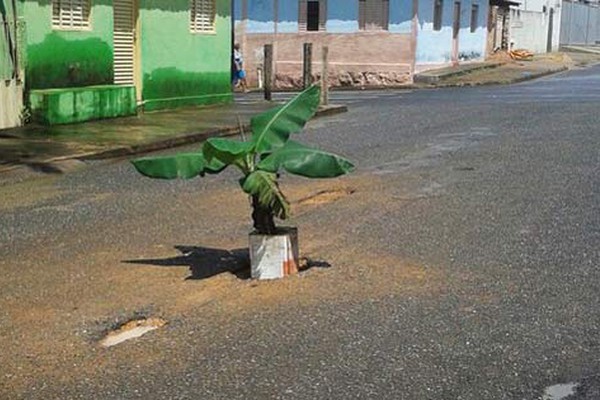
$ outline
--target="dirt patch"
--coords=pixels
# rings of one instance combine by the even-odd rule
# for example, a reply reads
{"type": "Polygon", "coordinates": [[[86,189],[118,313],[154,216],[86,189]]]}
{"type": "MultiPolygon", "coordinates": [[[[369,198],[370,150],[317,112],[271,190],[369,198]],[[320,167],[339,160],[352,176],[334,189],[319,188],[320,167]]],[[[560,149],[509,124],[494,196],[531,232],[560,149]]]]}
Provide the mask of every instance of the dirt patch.
{"type": "Polygon", "coordinates": [[[16,208],[32,206],[57,197],[61,195],[61,191],[56,187],[56,177],[49,177],[44,179],[37,179],[27,180],[18,183],[5,185],[0,185],[0,198],[2,198],[2,202],[0,202],[0,210],[10,210],[16,208]]]}

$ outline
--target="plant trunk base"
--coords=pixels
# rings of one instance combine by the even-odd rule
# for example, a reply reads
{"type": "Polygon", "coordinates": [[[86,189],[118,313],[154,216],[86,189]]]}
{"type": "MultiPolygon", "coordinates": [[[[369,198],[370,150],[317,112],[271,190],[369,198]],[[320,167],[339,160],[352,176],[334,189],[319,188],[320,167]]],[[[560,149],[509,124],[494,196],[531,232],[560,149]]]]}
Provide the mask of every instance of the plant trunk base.
{"type": "Polygon", "coordinates": [[[297,228],[283,227],[279,227],[274,234],[261,234],[253,231],[249,236],[249,245],[251,265],[251,275],[253,279],[265,280],[266,279],[278,279],[298,272],[299,258],[297,228]]]}

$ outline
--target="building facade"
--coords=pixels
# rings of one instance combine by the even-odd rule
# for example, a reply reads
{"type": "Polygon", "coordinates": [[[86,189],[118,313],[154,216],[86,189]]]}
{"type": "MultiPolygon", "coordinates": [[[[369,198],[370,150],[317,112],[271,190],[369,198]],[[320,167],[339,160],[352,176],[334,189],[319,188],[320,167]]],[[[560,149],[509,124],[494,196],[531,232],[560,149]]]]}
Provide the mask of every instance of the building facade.
{"type": "Polygon", "coordinates": [[[534,53],[543,53],[547,52],[558,51],[559,45],[562,10],[561,4],[563,0],[526,0],[510,7],[510,47],[513,49],[526,49],[534,53]]]}
{"type": "Polygon", "coordinates": [[[303,43],[313,43],[313,71],[316,77],[320,72],[321,46],[328,46],[331,84],[344,86],[361,85],[399,84],[410,82],[414,64],[415,43],[412,26],[414,22],[412,0],[320,0],[316,1],[298,0],[234,0],[236,41],[242,46],[250,85],[256,85],[260,77],[263,60],[263,45],[274,44],[274,67],[277,87],[288,87],[300,85],[302,73],[303,43]]]}
{"type": "Polygon", "coordinates": [[[135,114],[138,108],[149,111],[188,105],[198,105],[232,101],[230,83],[231,7],[230,0],[21,0],[20,15],[26,25],[24,44],[26,51],[25,79],[30,107],[35,118],[48,124],[73,122],[135,114]]]}
{"type": "Polygon", "coordinates": [[[416,61],[417,71],[472,61],[482,61],[486,58],[488,5],[487,0],[419,0],[417,4],[418,23],[416,61]]]}
{"type": "Polygon", "coordinates": [[[273,43],[275,79],[276,86],[285,88],[300,85],[302,74],[303,43],[313,43],[313,70],[318,77],[322,46],[328,46],[331,84],[342,86],[374,86],[412,83],[414,72],[465,61],[481,60],[485,57],[487,4],[478,0],[450,1],[446,0],[234,0],[235,30],[235,39],[240,45],[244,54],[250,83],[255,85],[260,81],[263,62],[263,45],[273,43]]]}

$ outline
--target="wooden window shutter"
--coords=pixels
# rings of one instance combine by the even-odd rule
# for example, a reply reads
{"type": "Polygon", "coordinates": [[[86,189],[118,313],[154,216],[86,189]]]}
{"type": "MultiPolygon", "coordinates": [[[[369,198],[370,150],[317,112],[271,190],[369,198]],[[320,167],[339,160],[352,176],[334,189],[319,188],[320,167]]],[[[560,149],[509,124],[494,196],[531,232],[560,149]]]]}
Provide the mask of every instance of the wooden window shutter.
{"type": "Polygon", "coordinates": [[[327,1],[325,0],[319,0],[319,30],[321,31],[325,31],[326,29],[327,15],[327,1]]]}
{"type": "Polygon", "coordinates": [[[388,30],[389,24],[389,0],[359,0],[359,30],[388,30]]]}
{"type": "Polygon", "coordinates": [[[307,30],[307,0],[299,0],[299,22],[298,20],[299,27],[299,31],[303,32],[307,30]]]}
{"type": "Polygon", "coordinates": [[[359,29],[361,30],[365,30],[366,28],[366,0],[359,0],[359,29]]]}
{"type": "Polygon", "coordinates": [[[443,0],[433,0],[434,2],[433,28],[436,31],[440,31],[442,27],[443,7],[443,0]]]}
{"type": "Polygon", "coordinates": [[[381,0],[381,29],[386,30],[390,29],[389,28],[389,0],[381,0]]]}

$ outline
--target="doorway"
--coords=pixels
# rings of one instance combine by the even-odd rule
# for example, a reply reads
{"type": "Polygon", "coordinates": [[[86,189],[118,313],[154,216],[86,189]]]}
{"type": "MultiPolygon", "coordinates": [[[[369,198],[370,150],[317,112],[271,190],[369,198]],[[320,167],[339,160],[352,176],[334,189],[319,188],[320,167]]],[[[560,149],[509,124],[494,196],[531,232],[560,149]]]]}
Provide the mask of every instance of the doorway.
{"type": "Polygon", "coordinates": [[[138,19],[138,8],[136,0],[114,0],[113,4],[114,16],[114,30],[113,34],[114,54],[114,84],[121,85],[135,86],[136,90],[136,98],[139,104],[141,100],[141,87],[140,74],[138,68],[139,64],[138,49],[139,24],[138,19]]]}

